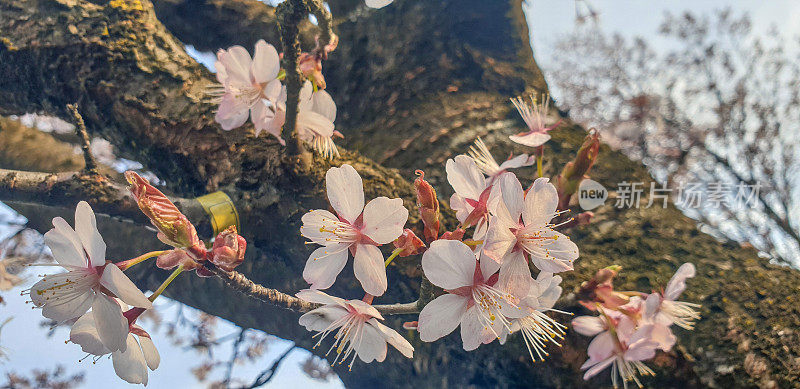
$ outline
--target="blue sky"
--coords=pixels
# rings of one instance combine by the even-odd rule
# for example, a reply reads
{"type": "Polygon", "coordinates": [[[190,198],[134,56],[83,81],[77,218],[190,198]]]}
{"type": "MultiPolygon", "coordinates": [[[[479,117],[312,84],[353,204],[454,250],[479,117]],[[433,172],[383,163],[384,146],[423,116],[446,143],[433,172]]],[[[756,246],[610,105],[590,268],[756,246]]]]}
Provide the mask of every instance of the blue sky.
{"type": "MultiPolygon", "coordinates": [[[[36,368],[49,369],[60,363],[71,372],[84,371],[86,375],[85,388],[121,388],[130,387],[115,376],[109,360],[102,359],[94,366],[90,360],[78,363],[83,354],[76,345],[63,343],[68,336],[68,329],[58,329],[52,338],[46,338],[47,329],[37,326],[41,319],[38,311],[25,304],[26,296],[19,296],[20,288],[3,294],[8,303],[0,308],[0,322],[10,315],[14,318],[0,333],[0,344],[10,358],[4,363],[0,362],[0,375],[11,370],[23,373],[36,368]]],[[[736,11],[748,11],[752,17],[755,31],[766,32],[771,24],[777,24],[781,33],[794,34],[800,33],[800,24],[793,22],[800,18],[800,2],[784,0],[763,1],[751,0],[731,2],[693,0],[650,1],[644,0],[591,0],[592,6],[600,12],[600,27],[609,32],[619,32],[628,37],[639,36],[647,38],[655,49],[668,47],[669,43],[656,35],[656,31],[665,11],[679,13],[688,10],[704,13],[729,6],[736,11]]],[[[556,38],[571,31],[575,14],[574,0],[529,1],[527,16],[531,26],[532,44],[535,48],[536,58],[546,75],[547,69],[557,65],[549,61],[556,38]]],[[[150,387],[161,388],[179,383],[181,388],[206,387],[196,381],[189,371],[193,364],[184,361],[198,359],[196,352],[172,345],[160,331],[154,331],[153,337],[162,355],[162,366],[150,375],[150,387]]],[[[308,379],[299,369],[299,365],[308,355],[304,350],[296,350],[283,362],[276,376],[268,387],[343,387],[336,378],[324,384],[308,379]]],[[[237,365],[233,376],[252,379],[289,345],[288,341],[277,339],[270,344],[269,352],[255,364],[237,365]]],[[[160,308],[165,317],[172,317],[177,305],[161,301],[160,308]]],[[[235,331],[235,326],[223,321],[218,325],[217,333],[223,335],[235,331]]],[[[190,49],[191,53],[213,68],[213,55],[198,53],[190,49]]],[[[230,345],[219,348],[219,359],[227,360],[230,354],[230,345]]],[[[31,277],[24,289],[36,280],[32,273],[31,277]]],[[[369,368],[365,364],[358,364],[353,368],[369,368]]]]}

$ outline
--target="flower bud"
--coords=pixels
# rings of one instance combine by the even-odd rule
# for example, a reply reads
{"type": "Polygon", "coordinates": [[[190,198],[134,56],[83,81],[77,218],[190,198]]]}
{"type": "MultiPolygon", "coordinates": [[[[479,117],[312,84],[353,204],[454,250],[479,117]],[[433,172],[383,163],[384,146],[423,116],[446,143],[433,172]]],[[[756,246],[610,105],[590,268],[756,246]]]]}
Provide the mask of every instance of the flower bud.
{"type": "Polygon", "coordinates": [[[159,230],[158,239],[164,243],[177,248],[191,247],[200,244],[195,228],[191,223],[165,195],[136,173],[131,171],[125,171],[125,177],[130,185],[129,190],[141,210],[150,220],[153,225],[159,230]]]}
{"type": "Polygon", "coordinates": [[[237,266],[243,262],[246,248],[246,240],[238,234],[235,226],[229,226],[226,230],[222,231],[215,239],[211,250],[209,260],[218,267],[226,271],[231,271],[237,266]]]}
{"type": "Polygon", "coordinates": [[[417,203],[424,226],[424,236],[427,242],[431,242],[437,239],[440,226],[439,218],[440,214],[439,209],[439,204],[435,189],[424,179],[424,172],[418,169],[415,173],[419,176],[414,182],[417,199],[417,203]]]}
{"type": "Polygon", "coordinates": [[[426,247],[423,241],[410,229],[404,229],[403,233],[393,242],[395,248],[403,250],[397,255],[400,257],[405,257],[418,254],[424,252],[426,247]]]}
{"type": "Polygon", "coordinates": [[[567,163],[561,173],[557,178],[557,186],[559,197],[559,209],[567,209],[571,196],[577,192],[580,183],[586,176],[597,159],[599,152],[599,134],[596,130],[592,129],[585,139],[577,154],[576,158],[572,161],[567,163]]]}
{"type": "Polygon", "coordinates": [[[609,309],[615,309],[629,301],[629,297],[623,294],[614,291],[613,284],[613,279],[621,269],[621,266],[613,265],[608,267],[598,270],[594,277],[580,286],[577,296],[580,303],[591,310],[595,310],[598,303],[609,309]]]}

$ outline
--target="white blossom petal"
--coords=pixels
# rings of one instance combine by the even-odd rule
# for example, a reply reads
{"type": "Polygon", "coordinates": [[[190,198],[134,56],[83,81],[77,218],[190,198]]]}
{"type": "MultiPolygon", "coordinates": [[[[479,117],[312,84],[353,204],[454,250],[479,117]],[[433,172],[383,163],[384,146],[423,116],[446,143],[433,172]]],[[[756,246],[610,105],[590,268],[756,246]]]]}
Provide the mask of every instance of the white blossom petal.
{"type": "Polygon", "coordinates": [[[553,218],[557,209],[558,201],[558,194],[554,185],[550,183],[547,178],[538,178],[533,184],[525,196],[525,206],[523,214],[523,219],[526,226],[532,225],[543,226],[553,218]]]}
{"type": "Polygon", "coordinates": [[[360,282],[365,292],[375,296],[381,296],[387,289],[388,285],[383,255],[378,247],[368,244],[358,244],[356,250],[354,261],[354,272],[356,277],[360,282]]]}
{"type": "Polygon", "coordinates": [[[475,269],[477,262],[475,255],[466,244],[459,241],[447,240],[437,240],[432,242],[429,249],[424,252],[422,259],[422,266],[424,273],[431,283],[444,289],[451,290],[464,286],[469,286],[473,284],[475,269]]]}
{"type": "Polygon", "coordinates": [[[676,300],[685,289],[686,285],[685,283],[686,279],[694,277],[696,273],[695,266],[691,263],[684,263],[677,271],[667,284],[664,297],[669,300],[676,300]]]}
{"type": "Polygon", "coordinates": [[[449,293],[440,296],[428,303],[422,310],[419,315],[418,323],[418,330],[420,334],[420,340],[427,342],[433,342],[449,334],[459,326],[462,317],[466,311],[469,298],[449,293]]]}
{"type": "Polygon", "coordinates": [[[534,132],[523,135],[512,135],[508,137],[515,142],[526,146],[533,147],[537,147],[542,145],[551,139],[551,135],[545,133],[537,132],[534,132]]]}
{"type": "Polygon", "coordinates": [[[65,266],[80,267],[87,267],[88,265],[80,239],[76,233],[63,218],[57,217],[53,219],[54,229],[49,230],[44,236],[45,243],[50,249],[55,260],[60,264],[65,266]]]}
{"type": "Polygon", "coordinates": [[[124,302],[129,305],[142,308],[149,309],[153,307],[152,303],[136,285],[114,264],[110,264],[106,266],[100,279],[100,283],[124,302]]]}
{"type": "Polygon", "coordinates": [[[312,289],[326,289],[333,285],[338,275],[344,267],[349,256],[348,251],[349,244],[343,243],[318,248],[310,255],[303,271],[303,278],[310,284],[312,289]]]}
{"type": "Polygon", "coordinates": [[[364,205],[364,193],[362,180],[360,176],[354,168],[347,164],[345,164],[340,167],[333,167],[328,170],[326,174],[326,185],[328,198],[331,205],[337,214],[352,224],[363,211],[364,205]]]}
{"type": "Polygon", "coordinates": [[[345,308],[345,300],[334,296],[331,296],[319,290],[311,289],[305,289],[296,293],[296,297],[308,302],[321,304],[326,305],[337,305],[345,308]]]}
{"type": "Polygon", "coordinates": [[[479,317],[479,307],[476,305],[472,305],[462,317],[460,325],[463,347],[465,351],[471,351],[476,349],[483,343],[484,327],[479,317]]]}
{"type": "MultiPolygon", "coordinates": [[[[527,296],[534,282],[528,264],[528,262],[521,250],[513,251],[503,259],[503,263],[501,267],[497,286],[502,290],[519,297],[527,296]]],[[[495,261],[486,261],[490,263],[495,261]]]]}
{"type": "Polygon", "coordinates": [[[525,206],[524,197],[524,192],[521,184],[514,173],[506,172],[499,177],[495,185],[500,191],[501,196],[511,222],[518,223],[525,206]]]}
{"type": "Polygon", "coordinates": [[[82,351],[94,355],[104,355],[112,352],[106,347],[105,347],[100,339],[95,323],[93,312],[87,312],[76,321],[71,328],[69,337],[70,341],[81,346],[82,351]]]}
{"type": "Polygon", "coordinates": [[[473,159],[465,155],[459,155],[452,159],[447,159],[446,166],[447,180],[453,188],[456,193],[466,199],[478,200],[480,195],[487,186],[484,175],[480,171],[473,159]]]}
{"type": "Polygon", "coordinates": [[[398,198],[392,199],[385,197],[379,197],[370,201],[364,209],[363,216],[363,224],[362,233],[367,236],[378,244],[387,244],[392,242],[402,234],[406,222],[408,218],[408,211],[403,205],[403,200],[398,198]]]}
{"type": "Polygon", "coordinates": [[[605,323],[601,317],[597,316],[579,316],[572,320],[573,329],[577,332],[582,335],[589,336],[593,336],[599,334],[605,330],[605,323]]]}
{"type": "Polygon", "coordinates": [[[365,323],[362,323],[359,329],[360,333],[357,338],[352,340],[352,344],[358,356],[363,362],[368,363],[372,362],[374,360],[380,362],[384,361],[387,353],[387,344],[381,332],[374,327],[365,323]]]}
{"type": "Polygon", "coordinates": [[[113,352],[118,350],[125,351],[126,343],[126,338],[129,332],[129,324],[127,319],[123,316],[120,305],[113,299],[104,295],[100,294],[93,300],[92,309],[96,327],[100,338],[102,342],[107,348],[113,352]]]}
{"type": "Polygon", "coordinates": [[[397,349],[403,355],[408,358],[413,358],[413,354],[414,348],[407,340],[396,331],[381,323],[377,319],[373,318],[368,321],[368,325],[371,325],[381,333],[386,341],[397,349]]]}
{"type": "Polygon", "coordinates": [[[156,370],[160,364],[160,356],[155,345],[150,337],[144,336],[139,336],[139,343],[141,347],[142,352],[147,365],[150,370],[156,370]]]}
{"type": "Polygon", "coordinates": [[[333,214],[326,210],[312,210],[303,215],[301,220],[303,224],[300,229],[301,235],[316,244],[325,245],[331,244],[336,235],[332,231],[336,228],[336,224],[340,220],[333,214]]]}
{"type": "Polygon", "coordinates": [[[390,4],[394,1],[392,0],[365,0],[365,3],[368,7],[378,9],[390,4]]]}
{"type": "Polygon", "coordinates": [[[263,39],[256,42],[254,55],[250,70],[251,75],[256,83],[264,83],[273,80],[277,77],[280,68],[278,51],[273,46],[267,43],[263,39]]]}
{"type": "Polygon", "coordinates": [[[323,116],[331,122],[335,121],[337,112],[337,108],[330,94],[323,90],[318,91],[313,93],[311,99],[311,110],[323,116]]]}
{"type": "Polygon", "coordinates": [[[342,318],[348,314],[347,309],[337,306],[326,305],[303,314],[299,319],[299,324],[306,328],[309,331],[320,332],[326,329],[334,322],[342,318]]]}
{"type": "Polygon", "coordinates": [[[88,255],[92,266],[101,266],[105,264],[105,259],[106,245],[97,228],[95,214],[87,202],[82,201],[77,204],[75,215],[75,230],[80,240],[85,251],[88,255]]]}
{"type": "Polygon", "coordinates": [[[136,384],[147,384],[148,377],[147,368],[147,364],[140,346],[132,334],[128,334],[126,340],[126,349],[123,351],[116,351],[112,353],[112,359],[115,372],[119,377],[129,383],[136,384]]]}

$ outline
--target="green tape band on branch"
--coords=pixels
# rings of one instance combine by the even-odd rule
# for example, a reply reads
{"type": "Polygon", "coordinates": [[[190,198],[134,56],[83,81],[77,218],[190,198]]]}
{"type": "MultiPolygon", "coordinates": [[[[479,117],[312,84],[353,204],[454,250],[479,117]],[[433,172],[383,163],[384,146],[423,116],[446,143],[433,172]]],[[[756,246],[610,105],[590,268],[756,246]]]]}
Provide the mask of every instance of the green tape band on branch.
{"type": "Polygon", "coordinates": [[[209,216],[215,236],[230,226],[235,226],[237,231],[241,231],[238,213],[232,201],[228,195],[220,190],[197,198],[197,200],[209,216]]]}

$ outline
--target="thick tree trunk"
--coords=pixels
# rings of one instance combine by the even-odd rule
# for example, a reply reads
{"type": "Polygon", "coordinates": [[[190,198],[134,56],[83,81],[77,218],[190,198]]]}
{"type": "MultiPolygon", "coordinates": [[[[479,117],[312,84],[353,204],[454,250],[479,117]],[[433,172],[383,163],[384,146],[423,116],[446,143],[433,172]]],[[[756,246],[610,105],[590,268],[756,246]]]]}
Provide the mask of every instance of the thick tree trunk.
{"type": "MultiPolygon", "coordinates": [[[[319,160],[307,171],[285,162],[282,148],[269,138],[253,138],[248,127],[224,133],[213,121],[213,106],[204,102],[204,90],[214,77],[185,54],[181,43],[161,25],[148,0],[93,2],[82,0],[0,0],[0,115],[37,111],[64,116],[64,105],[78,101],[90,130],[114,143],[123,155],[140,161],[159,175],[175,193],[188,198],[221,188],[233,197],[242,216],[242,232],[251,244],[242,271],[256,282],[292,293],[306,286],[300,275],[309,250],[297,232],[301,215],[310,208],[325,207],[322,178],[329,164],[319,160]]],[[[330,1],[341,40],[324,73],[339,108],[337,127],[346,135],[346,147],[364,153],[346,152],[334,164],[351,163],[364,176],[368,198],[382,195],[403,197],[409,210],[414,202],[409,181],[415,168],[427,169],[443,200],[450,197],[442,172],[445,159],[464,151],[475,136],[483,136],[498,157],[524,150],[509,144],[506,136],[522,128],[506,98],[524,92],[546,92],[546,84],[533,60],[519,0],[400,0],[380,11],[368,11],[356,0],[330,1]]],[[[694,332],[678,331],[680,348],[655,360],[658,376],[646,382],[655,387],[795,385],[800,371],[794,361],[800,354],[796,298],[799,273],[767,264],[753,250],[719,242],[699,232],[692,221],[673,208],[621,209],[602,207],[592,225],[569,232],[582,251],[575,270],[563,282],[568,293],[599,268],[615,263],[623,266],[620,289],[648,290],[664,284],[681,262],[696,263],[699,275],[689,283],[686,300],[703,303],[703,318],[694,332]]],[[[582,384],[578,368],[585,358],[587,340],[571,332],[561,348],[551,347],[552,356],[546,363],[532,364],[518,336],[504,346],[494,343],[469,353],[462,351],[457,332],[436,344],[425,344],[409,333],[417,352],[411,361],[391,351],[385,363],[356,366],[352,372],[336,368],[349,387],[514,386],[572,387],[582,384]]],[[[247,26],[263,26],[263,36],[276,45],[271,9],[256,1],[170,0],[159,2],[158,15],[184,43],[207,49],[239,43],[250,48],[258,36],[247,26]],[[223,21],[225,28],[213,28],[213,17],[223,21]],[[246,34],[239,36],[234,22],[239,21],[246,34]]],[[[311,347],[311,337],[296,323],[297,315],[236,294],[218,280],[193,277],[183,277],[167,292],[173,298],[246,327],[257,328],[311,347]]],[[[604,147],[591,176],[611,189],[620,181],[651,181],[643,167],[604,147]]],[[[379,303],[414,301],[418,295],[418,259],[403,261],[389,269],[390,290],[379,303]]],[[[562,124],[548,145],[548,175],[554,176],[583,138],[582,128],[562,124]]],[[[102,225],[113,258],[127,259],[141,252],[147,239],[132,239],[131,224],[108,220],[102,225]]],[[[332,293],[352,298],[357,288],[348,265],[332,293]]],[[[135,273],[140,285],[152,288],[167,275],[164,271],[142,268],[135,273]]],[[[26,206],[33,224],[44,230],[51,215],[26,206]]],[[[394,329],[414,316],[389,318],[394,329]]],[[[533,172],[524,169],[519,175],[529,183],[533,172]]],[[[566,302],[563,308],[580,314],[574,303],[566,302]]],[[[608,383],[605,376],[592,380],[593,384],[608,383]]]]}

